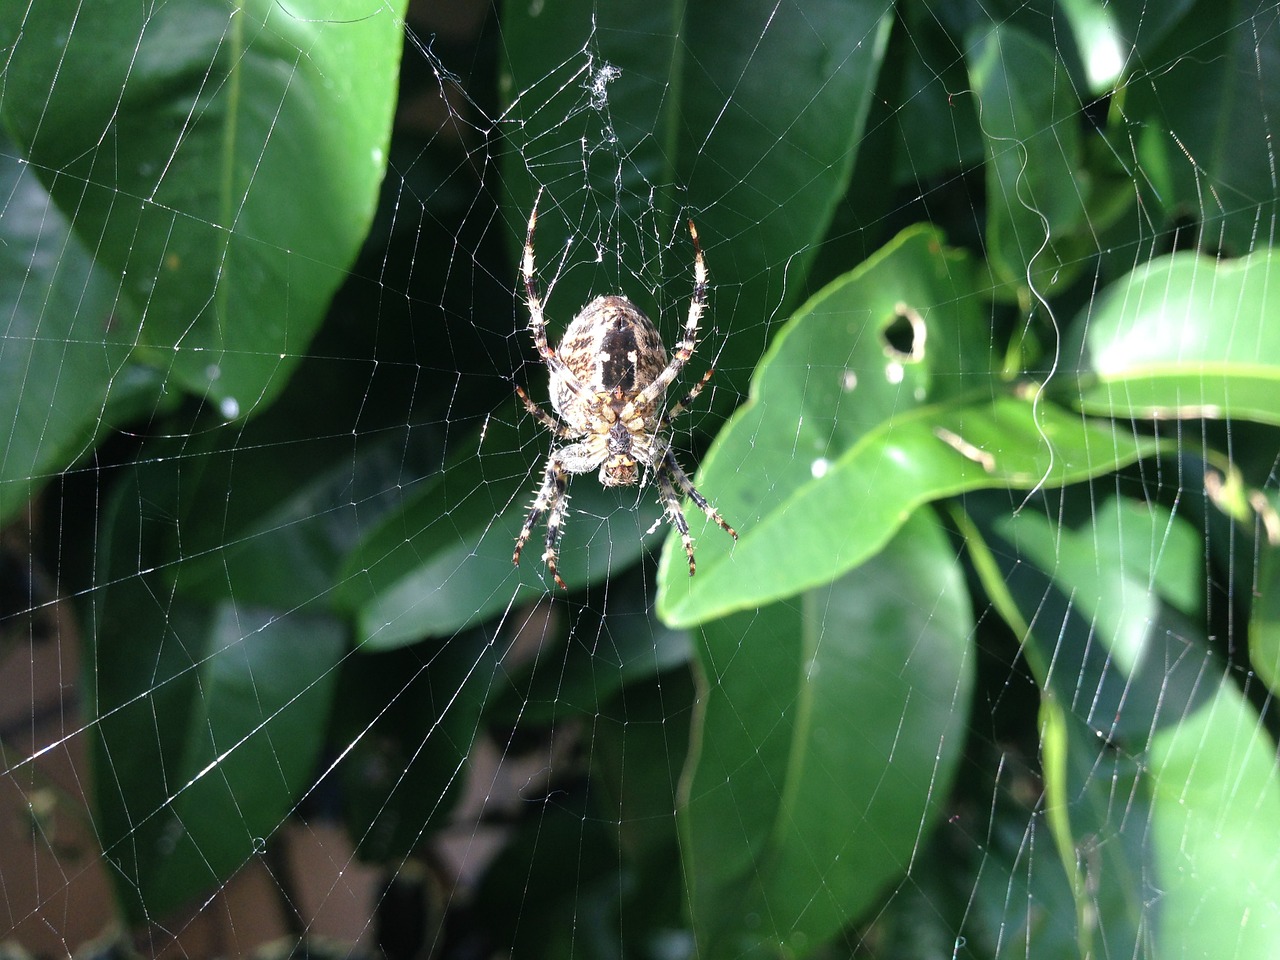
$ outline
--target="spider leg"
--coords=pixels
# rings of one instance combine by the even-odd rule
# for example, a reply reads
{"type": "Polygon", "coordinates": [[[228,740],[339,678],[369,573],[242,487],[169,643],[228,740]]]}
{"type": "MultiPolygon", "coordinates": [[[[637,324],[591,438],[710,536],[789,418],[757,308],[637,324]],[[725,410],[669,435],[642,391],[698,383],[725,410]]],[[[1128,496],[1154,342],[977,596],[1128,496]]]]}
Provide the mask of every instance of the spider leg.
{"type": "Polygon", "coordinates": [[[546,548],[543,557],[554,580],[561,589],[568,589],[557,571],[557,546],[567,505],[567,474],[554,454],[548,461],[544,478],[517,539],[513,557],[513,564],[518,566],[523,547],[531,535],[533,529],[543,514],[547,514],[546,548]]]}
{"type": "Polygon", "coordinates": [[[685,411],[701,392],[711,378],[715,371],[711,367],[694,386],[687,395],[667,410],[655,429],[655,433],[668,427],[675,418],[685,411]]]}
{"type": "Polygon", "coordinates": [[[674,346],[671,359],[666,368],[636,396],[633,402],[637,407],[654,402],[667,388],[693,354],[697,344],[697,336],[700,319],[706,307],[706,293],[708,276],[695,225],[690,218],[688,225],[695,252],[694,269],[695,283],[684,331],[683,339],[674,346]]]}
{"type": "Polygon", "coordinates": [[[696,569],[696,565],[692,541],[687,521],[681,505],[679,496],[666,470],[658,470],[657,475],[657,482],[661,499],[667,516],[679,532],[688,561],[689,575],[694,576],[696,569]]]}
{"type": "Polygon", "coordinates": [[[529,327],[538,353],[553,375],[558,374],[574,395],[580,399],[589,398],[589,392],[579,382],[548,341],[546,328],[547,324],[542,298],[538,291],[535,279],[534,237],[537,220],[537,212],[542,192],[540,187],[534,201],[527,227],[526,238],[523,250],[521,269],[529,314],[529,327]]]}
{"type": "Polygon", "coordinates": [[[530,399],[520,386],[516,386],[516,392],[528,412],[557,437],[568,439],[577,435],[568,427],[554,418],[530,399]]]}
{"type": "Polygon", "coordinates": [[[691,499],[708,518],[712,520],[734,539],[738,540],[738,534],[719,514],[716,510],[697,489],[677,461],[673,452],[668,449],[662,463],[665,473],[669,474],[676,487],[691,499]]]}

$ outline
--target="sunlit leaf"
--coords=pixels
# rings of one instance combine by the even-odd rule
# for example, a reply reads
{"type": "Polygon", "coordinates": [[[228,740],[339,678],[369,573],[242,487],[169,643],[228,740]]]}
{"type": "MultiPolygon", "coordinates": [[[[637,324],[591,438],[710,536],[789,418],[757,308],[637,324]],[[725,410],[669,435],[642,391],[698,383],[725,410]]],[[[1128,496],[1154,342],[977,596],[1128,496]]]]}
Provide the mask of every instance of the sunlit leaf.
{"type": "Polygon", "coordinates": [[[1280,256],[1270,251],[1261,251],[1237,261],[1218,261],[1192,253],[1177,254],[1145,264],[1111,286],[1076,320],[1063,355],[1075,360],[1077,381],[1064,396],[1075,400],[1086,413],[1118,417],[1198,417],[1254,419],[1273,424],[1280,423],[1280,256]]]}
{"type": "Polygon", "coordinates": [[[751,398],[719,435],[698,475],[698,486],[741,535],[733,545],[714,528],[696,524],[699,567],[691,580],[683,570],[678,542],[668,543],[661,568],[660,614],[674,625],[685,626],[791,595],[841,575],[878,551],[918,506],[935,499],[981,488],[1054,486],[1109,472],[1158,448],[1126,426],[1088,420],[995,381],[965,334],[981,325],[966,258],[943,251],[933,231],[908,230],[868,263],[825,288],[798,312],[758,368],[751,398]],[[904,354],[885,336],[903,326],[916,347],[904,354]]]}

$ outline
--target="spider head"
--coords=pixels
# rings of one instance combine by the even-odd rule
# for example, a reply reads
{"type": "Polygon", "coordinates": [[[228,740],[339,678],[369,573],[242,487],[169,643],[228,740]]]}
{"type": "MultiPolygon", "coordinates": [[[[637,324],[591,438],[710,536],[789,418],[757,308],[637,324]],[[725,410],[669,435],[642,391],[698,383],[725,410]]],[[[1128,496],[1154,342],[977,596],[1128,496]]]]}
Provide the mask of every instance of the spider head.
{"type": "Polygon", "coordinates": [[[637,464],[634,458],[628,455],[612,455],[602,463],[599,475],[599,482],[604,486],[633,485],[637,479],[637,464]]]}
{"type": "Polygon", "coordinates": [[[602,463],[598,481],[604,486],[632,485],[637,481],[637,463],[632,450],[632,435],[620,420],[611,424],[606,441],[606,456],[602,463]]]}

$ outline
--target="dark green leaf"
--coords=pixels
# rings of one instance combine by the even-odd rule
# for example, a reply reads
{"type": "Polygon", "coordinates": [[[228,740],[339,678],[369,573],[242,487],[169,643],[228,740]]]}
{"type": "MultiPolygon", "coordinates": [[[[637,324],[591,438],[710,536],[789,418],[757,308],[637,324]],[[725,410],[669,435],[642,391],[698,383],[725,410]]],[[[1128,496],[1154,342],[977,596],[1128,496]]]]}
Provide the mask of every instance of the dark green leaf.
{"type": "Polygon", "coordinates": [[[505,686],[492,697],[486,712],[491,720],[508,724],[548,725],[567,715],[598,716],[605,703],[623,689],[686,665],[693,655],[689,632],[666,628],[654,614],[651,597],[652,575],[646,564],[629,574],[610,578],[608,591],[595,603],[574,613],[573,637],[592,637],[589,645],[571,638],[567,646],[543,637],[533,662],[509,678],[505,686]]]}
{"type": "Polygon", "coordinates": [[[6,198],[0,218],[0,316],[7,318],[0,349],[0,517],[0,523],[12,517],[48,479],[97,446],[111,424],[109,402],[119,403],[125,395],[141,392],[154,401],[159,391],[155,383],[144,384],[123,373],[133,337],[129,322],[116,322],[119,306],[113,278],[95,267],[89,251],[81,244],[28,165],[1,153],[10,145],[0,137],[0,194],[6,198]]]}
{"type": "Polygon", "coordinates": [[[710,624],[698,646],[703,688],[692,772],[687,773],[681,831],[692,916],[701,956],[742,956],[763,946],[782,953],[807,954],[874,903],[888,881],[904,872],[953,775],[965,727],[973,661],[969,644],[972,616],[952,549],[929,514],[918,514],[876,560],[797,603],[778,604],[710,624]]]}
{"type": "MultiPolygon", "coordinates": [[[[252,410],[279,391],[305,350],[370,223],[384,168],[402,36],[403,1],[372,8],[349,0],[257,0],[233,6],[216,0],[145,6],[53,0],[41,4],[37,16],[24,3],[0,6],[0,49],[6,50],[3,115],[32,165],[101,267],[114,271],[133,309],[116,312],[120,338],[135,345],[135,357],[158,367],[194,395],[212,398],[227,419],[252,410]]],[[[91,312],[83,322],[103,326],[106,318],[91,312]]]]}
{"type": "Polygon", "coordinates": [[[299,374],[269,411],[248,423],[220,426],[183,443],[181,459],[172,461],[172,469],[185,473],[181,538],[183,556],[181,589],[186,596],[212,602],[227,599],[290,609],[329,595],[353,543],[382,516],[402,506],[405,492],[439,469],[440,437],[430,428],[411,429],[405,417],[418,373],[406,365],[375,365],[351,360],[309,357],[301,365],[299,374]],[[324,383],[324,403],[315,403],[315,384],[324,383]]]}
{"type": "Polygon", "coordinates": [[[1265,226],[1279,217],[1272,133],[1268,119],[1280,113],[1280,33],[1276,29],[1274,8],[1248,0],[1200,0],[1155,49],[1147,49],[1142,68],[1124,90],[1123,111],[1132,128],[1140,172],[1134,179],[1148,210],[1164,212],[1166,222],[1190,213],[1198,231],[1197,247],[1239,256],[1274,240],[1265,226]]]}
{"type": "MultiPolygon", "coordinates": [[[[1260,555],[1249,629],[1249,647],[1252,666],[1273,694],[1280,694],[1280,545],[1268,539],[1260,545],[1260,555]]],[[[1275,494],[1268,499],[1266,508],[1272,521],[1277,517],[1275,494]]]]}
{"type": "MultiPolygon", "coordinates": [[[[489,421],[479,440],[457,452],[441,473],[376,526],[350,554],[333,602],[356,617],[363,650],[390,649],[428,636],[448,636],[464,626],[478,623],[516,603],[546,594],[548,579],[540,558],[543,527],[536,529],[517,568],[512,565],[513,546],[541,477],[545,447],[521,443],[516,428],[495,418],[489,421]]],[[[634,561],[641,554],[645,532],[660,516],[656,500],[647,488],[602,488],[593,475],[582,475],[570,484],[572,500],[561,543],[560,574],[570,588],[581,588],[634,561]]]]}

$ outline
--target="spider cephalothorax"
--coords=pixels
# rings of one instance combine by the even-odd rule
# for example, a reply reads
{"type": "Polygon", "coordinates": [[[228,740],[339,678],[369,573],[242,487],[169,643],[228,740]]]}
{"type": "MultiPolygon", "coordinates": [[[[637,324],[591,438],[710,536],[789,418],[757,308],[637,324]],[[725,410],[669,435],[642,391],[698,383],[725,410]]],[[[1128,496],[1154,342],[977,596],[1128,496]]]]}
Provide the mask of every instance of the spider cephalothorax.
{"type": "Polygon", "coordinates": [[[736,539],[737,535],[693,485],[672,452],[663,432],[700,392],[714,372],[710,369],[686,396],[663,413],[659,412],[667,389],[694,353],[699,321],[706,304],[707,273],[694,222],[688,223],[695,253],[695,285],[682,340],[674,348],[670,361],[655,326],[637,306],[623,296],[600,296],[590,302],[570,324],[556,350],[548,343],[542,302],[535,287],[533,240],[537,217],[537,199],[528,222],[522,265],[530,327],[538,352],[550,371],[550,398],[559,420],[548,414],[516,388],[527,409],[557,437],[575,441],[551,452],[543,481],[516,542],[513,561],[518,564],[522,550],[540,516],[547,514],[546,547],[543,558],[558,585],[565,586],[557,571],[557,546],[564,518],[568,476],[599,469],[599,482],[606,486],[630,485],[640,480],[640,467],[652,468],[666,514],[681,535],[691,575],[695,572],[694,551],[678,493],[687,494],[706,515],[736,539]]]}

